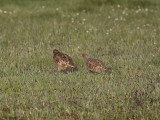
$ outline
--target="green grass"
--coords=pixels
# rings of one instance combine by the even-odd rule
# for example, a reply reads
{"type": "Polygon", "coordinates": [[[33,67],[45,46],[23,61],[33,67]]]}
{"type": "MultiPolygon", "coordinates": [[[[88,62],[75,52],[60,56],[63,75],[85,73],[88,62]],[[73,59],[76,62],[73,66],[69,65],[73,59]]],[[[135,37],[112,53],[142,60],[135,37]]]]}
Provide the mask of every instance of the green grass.
{"type": "Polygon", "coordinates": [[[0,77],[0,119],[64,119],[105,120],[126,120],[132,119],[139,120],[158,120],[160,117],[160,7],[160,1],[156,0],[99,0],[70,0],[66,1],[50,0],[0,0],[0,77]],[[79,69],[78,71],[72,73],[66,74],[62,72],[57,72],[53,62],[52,53],[54,48],[68,54],[72,57],[79,69]],[[90,73],[87,69],[81,56],[82,53],[87,53],[91,57],[99,59],[106,63],[108,66],[112,67],[113,71],[99,74],[90,73]]]}

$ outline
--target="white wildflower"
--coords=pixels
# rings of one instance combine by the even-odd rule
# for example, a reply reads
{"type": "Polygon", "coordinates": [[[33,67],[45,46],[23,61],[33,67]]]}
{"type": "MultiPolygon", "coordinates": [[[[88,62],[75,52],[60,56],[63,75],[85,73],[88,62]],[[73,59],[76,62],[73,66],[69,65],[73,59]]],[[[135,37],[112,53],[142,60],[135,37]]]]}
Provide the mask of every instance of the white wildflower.
{"type": "Polygon", "coordinates": [[[120,19],[116,18],[115,17],[115,21],[118,21],[120,19]]]}
{"type": "Polygon", "coordinates": [[[145,8],[146,13],[148,10],[148,8],[145,8]]]}
{"type": "Polygon", "coordinates": [[[123,16],[126,12],[124,11],[122,12],[123,16]]]}
{"type": "Polygon", "coordinates": [[[74,22],[74,18],[72,18],[72,24],[74,22]]]}
{"type": "Polygon", "coordinates": [[[86,21],[85,17],[84,19],[83,17],[83,21],[86,21]]]}

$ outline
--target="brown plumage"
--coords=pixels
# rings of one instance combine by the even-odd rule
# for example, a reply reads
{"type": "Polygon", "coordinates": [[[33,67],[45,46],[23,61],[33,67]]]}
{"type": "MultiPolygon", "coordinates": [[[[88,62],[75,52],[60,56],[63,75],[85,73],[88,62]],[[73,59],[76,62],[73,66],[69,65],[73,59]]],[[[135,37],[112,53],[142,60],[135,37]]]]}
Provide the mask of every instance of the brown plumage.
{"type": "Polygon", "coordinates": [[[87,54],[82,54],[82,56],[85,60],[86,65],[88,69],[92,72],[99,73],[106,70],[110,70],[112,69],[108,67],[101,61],[96,59],[90,58],[89,58],[87,54]]]}
{"type": "Polygon", "coordinates": [[[53,59],[56,65],[57,65],[58,71],[72,71],[77,69],[77,68],[73,61],[71,57],[68,56],[68,55],[58,51],[59,50],[55,49],[53,51],[54,56],[53,54],[53,59]]]}

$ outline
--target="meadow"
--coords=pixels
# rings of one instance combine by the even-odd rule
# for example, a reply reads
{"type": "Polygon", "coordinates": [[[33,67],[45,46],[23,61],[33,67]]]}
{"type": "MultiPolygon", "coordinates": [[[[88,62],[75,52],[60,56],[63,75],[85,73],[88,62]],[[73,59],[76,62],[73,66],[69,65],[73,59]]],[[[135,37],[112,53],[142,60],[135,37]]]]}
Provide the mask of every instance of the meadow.
{"type": "Polygon", "coordinates": [[[156,120],[160,119],[160,6],[160,0],[68,0],[0,0],[0,120],[10,119],[11,120],[24,120],[29,119],[34,120],[43,120],[47,119],[56,120],[156,120]],[[53,62],[53,49],[55,48],[71,56],[78,67],[78,71],[70,73],[57,72],[57,68],[53,62]],[[87,53],[90,57],[99,59],[112,68],[112,72],[107,71],[100,74],[93,74],[88,71],[81,56],[82,53],[87,53]]]}

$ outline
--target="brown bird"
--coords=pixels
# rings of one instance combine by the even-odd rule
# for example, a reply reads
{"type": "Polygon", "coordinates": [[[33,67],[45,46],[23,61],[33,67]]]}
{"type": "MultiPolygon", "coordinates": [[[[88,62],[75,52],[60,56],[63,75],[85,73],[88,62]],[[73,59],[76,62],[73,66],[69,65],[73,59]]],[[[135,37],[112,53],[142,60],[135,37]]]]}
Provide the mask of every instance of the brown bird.
{"type": "Polygon", "coordinates": [[[89,58],[87,54],[82,54],[82,56],[85,60],[86,65],[88,69],[92,72],[99,73],[106,70],[110,70],[112,69],[108,67],[101,61],[96,59],[90,58],[89,58]]]}
{"type": "Polygon", "coordinates": [[[55,49],[53,51],[54,56],[53,54],[53,59],[56,65],[57,65],[58,71],[72,71],[77,69],[77,68],[73,61],[71,57],[68,56],[68,55],[58,51],[59,50],[55,49]]]}

